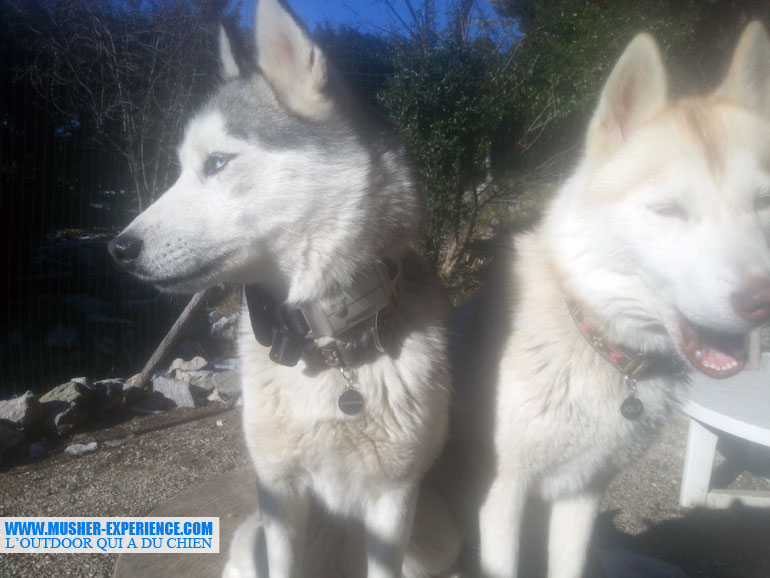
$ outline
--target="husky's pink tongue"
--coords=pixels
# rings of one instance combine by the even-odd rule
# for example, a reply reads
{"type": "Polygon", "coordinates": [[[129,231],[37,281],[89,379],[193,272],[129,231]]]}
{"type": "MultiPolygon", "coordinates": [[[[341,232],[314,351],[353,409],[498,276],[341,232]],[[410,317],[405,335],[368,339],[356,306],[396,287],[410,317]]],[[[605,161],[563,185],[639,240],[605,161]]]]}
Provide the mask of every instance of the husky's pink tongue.
{"type": "Polygon", "coordinates": [[[745,338],[742,336],[722,335],[698,328],[683,319],[681,323],[683,337],[684,353],[694,367],[705,374],[715,378],[724,378],[736,374],[745,366],[746,358],[745,338]]]}

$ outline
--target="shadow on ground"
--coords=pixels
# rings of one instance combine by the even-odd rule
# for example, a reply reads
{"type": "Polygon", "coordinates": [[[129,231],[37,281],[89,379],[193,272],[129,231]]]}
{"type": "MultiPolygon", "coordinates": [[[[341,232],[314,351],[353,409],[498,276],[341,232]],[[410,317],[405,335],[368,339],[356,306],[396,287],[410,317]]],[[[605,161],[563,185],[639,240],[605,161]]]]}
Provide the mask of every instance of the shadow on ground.
{"type": "MultiPolygon", "coordinates": [[[[666,562],[682,570],[688,578],[770,578],[770,509],[750,508],[738,504],[726,510],[693,509],[680,518],[658,522],[643,533],[632,535],[618,531],[612,522],[615,512],[605,512],[598,521],[595,542],[595,551],[600,552],[603,547],[618,547],[631,552],[666,562]]],[[[596,572],[596,560],[592,560],[592,569],[596,572]]],[[[593,574],[589,578],[604,576],[599,573],[593,574]]],[[[655,574],[650,574],[648,578],[657,578],[655,574]]]]}

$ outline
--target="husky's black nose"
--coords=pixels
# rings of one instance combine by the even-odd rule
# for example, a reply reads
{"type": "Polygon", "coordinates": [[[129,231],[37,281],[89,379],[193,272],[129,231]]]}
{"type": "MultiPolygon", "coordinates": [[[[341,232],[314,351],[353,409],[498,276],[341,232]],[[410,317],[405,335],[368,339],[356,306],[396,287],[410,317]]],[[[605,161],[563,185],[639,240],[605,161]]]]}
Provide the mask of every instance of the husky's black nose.
{"type": "Polygon", "coordinates": [[[125,270],[130,271],[134,270],[136,261],[141,251],[143,243],[141,239],[128,235],[121,235],[112,240],[108,245],[108,250],[117,263],[125,270]]]}
{"type": "Polygon", "coordinates": [[[738,314],[748,320],[760,323],[767,322],[770,318],[770,279],[752,279],[747,285],[747,287],[733,295],[733,304],[738,314]]]}

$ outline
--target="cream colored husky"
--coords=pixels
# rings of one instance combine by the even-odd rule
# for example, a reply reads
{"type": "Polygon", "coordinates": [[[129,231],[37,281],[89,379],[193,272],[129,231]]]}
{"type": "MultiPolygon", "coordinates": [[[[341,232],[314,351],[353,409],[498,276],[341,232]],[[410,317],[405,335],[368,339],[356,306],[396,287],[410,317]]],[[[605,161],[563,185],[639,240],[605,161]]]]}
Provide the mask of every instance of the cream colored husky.
{"type": "MultiPolygon", "coordinates": [[[[746,333],[770,318],[770,42],[762,25],[753,22],[743,33],[723,85],[706,97],[673,101],[668,97],[665,69],[655,41],[644,33],[632,41],[610,75],[588,130],[584,159],[558,195],[539,229],[515,241],[515,250],[499,279],[474,306],[458,366],[457,428],[447,454],[452,461],[466,449],[465,471],[475,473],[478,500],[479,574],[485,578],[511,578],[517,575],[522,513],[527,496],[536,495],[551,503],[547,574],[552,578],[580,578],[593,525],[602,494],[615,473],[636,459],[648,447],[687,383],[686,372],[691,368],[719,378],[731,375],[744,367],[746,333]]],[[[465,494],[454,493],[456,502],[471,501],[465,494]]]]}

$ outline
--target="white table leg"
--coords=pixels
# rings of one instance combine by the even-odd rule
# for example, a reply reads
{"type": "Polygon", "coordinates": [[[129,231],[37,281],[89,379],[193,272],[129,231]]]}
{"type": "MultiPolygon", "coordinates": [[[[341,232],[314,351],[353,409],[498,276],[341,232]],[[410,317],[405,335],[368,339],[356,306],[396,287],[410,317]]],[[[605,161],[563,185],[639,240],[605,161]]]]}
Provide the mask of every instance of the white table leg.
{"type": "Polygon", "coordinates": [[[680,505],[684,507],[692,507],[706,504],[715,455],[718,436],[695,419],[690,418],[689,428],[683,475],[680,491],[680,505]]]}

